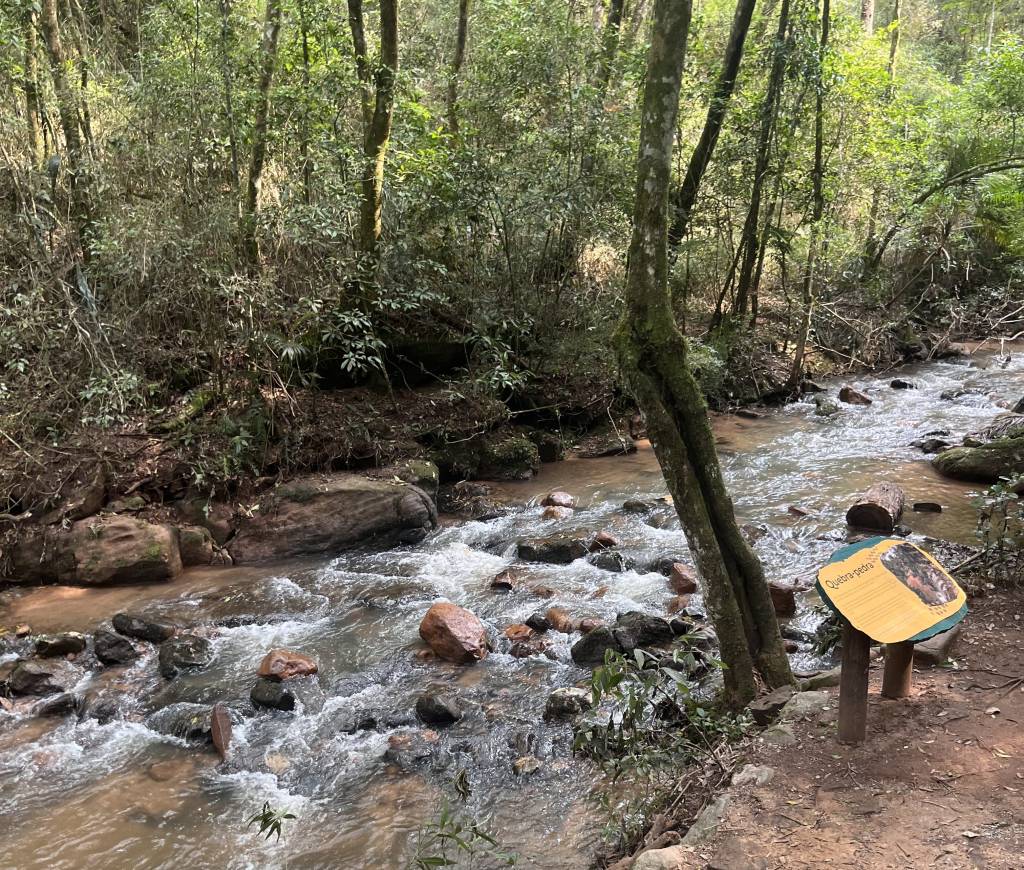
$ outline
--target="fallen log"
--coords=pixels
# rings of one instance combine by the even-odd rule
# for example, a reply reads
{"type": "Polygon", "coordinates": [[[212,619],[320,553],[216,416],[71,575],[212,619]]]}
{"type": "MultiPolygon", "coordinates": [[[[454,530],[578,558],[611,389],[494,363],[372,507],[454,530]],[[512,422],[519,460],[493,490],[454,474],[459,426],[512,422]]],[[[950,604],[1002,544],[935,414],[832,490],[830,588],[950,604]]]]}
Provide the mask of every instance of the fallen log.
{"type": "Polygon", "coordinates": [[[855,528],[882,532],[888,534],[893,532],[903,511],[905,496],[901,487],[891,483],[883,482],[872,485],[847,512],[846,520],[849,525],[855,528]]]}

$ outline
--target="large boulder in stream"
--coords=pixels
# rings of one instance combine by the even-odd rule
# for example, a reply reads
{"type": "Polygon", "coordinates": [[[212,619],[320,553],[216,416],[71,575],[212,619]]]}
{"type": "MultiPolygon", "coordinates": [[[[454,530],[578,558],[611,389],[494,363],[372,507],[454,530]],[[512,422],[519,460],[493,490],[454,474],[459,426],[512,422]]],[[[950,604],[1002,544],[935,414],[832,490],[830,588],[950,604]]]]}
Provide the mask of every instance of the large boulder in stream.
{"type": "Polygon", "coordinates": [[[542,538],[537,538],[520,540],[517,545],[517,555],[522,561],[556,564],[568,564],[576,559],[585,557],[588,552],[588,540],[585,536],[569,533],[561,533],[542,538]]]}
{"type": "Polygon", "coordinates": [[[933,467],[940,473],[948,477],[960,480],[987,483],[994,483],[1003,477],[1013,478],[1024,473],[1024,436],[1020,437],[1000,439],[977,447],[957,447],[948,449],[936,455],[932,460],[933,467]]]}
{"type": "Polygon", "coordinates": [[[74,523],[69,529],[50,527],[23,538],[13,552],[13,576],[16,581],[27,583],[58,583],[94,586],[169,581],[182,571],[177,530],[173,526],[148,523],[140,519],[121,515],[102,515],[74,523]]]}
{"type": "Polygon", "coordinates": [[[489,650],[486,633],[483,624],[475,614],[454,604],[447,602],[439,602],[431,607],[424,616],[419,627],[420,636],[439,658],[458,663],[471,664],[486,657],[489,650]]]}
{"type": "Polygon", "coordinates": [[[159,671],[164,678],[173,679],[181,671],[199,670],[208,666],[213,660],[215,654],[212,644],[206,639],[192,634],[183,634],[172,638],[161,644],[158,657],[159,671]]]}
{"type": "Polygon", "coordinates": [[[372,480],[350,473],[301,478],[280,486],[263,498],[251,516],[242,521],[238,532],[227,547],[235,563],[251,563],[304,555],[336,553],[359,544],[372,543],[377,547],[420,541],[437,523],[437,511],[431,498],[419,487],[391,480],[372,480]]]}
{"type": "Polygon", "coordinates": [[[11,694],[40,696],[71,692],[85,672],[81,667],[59,658],[53,658],[42,660],[23,660],[16,662],[4,681],[11,694]]]}

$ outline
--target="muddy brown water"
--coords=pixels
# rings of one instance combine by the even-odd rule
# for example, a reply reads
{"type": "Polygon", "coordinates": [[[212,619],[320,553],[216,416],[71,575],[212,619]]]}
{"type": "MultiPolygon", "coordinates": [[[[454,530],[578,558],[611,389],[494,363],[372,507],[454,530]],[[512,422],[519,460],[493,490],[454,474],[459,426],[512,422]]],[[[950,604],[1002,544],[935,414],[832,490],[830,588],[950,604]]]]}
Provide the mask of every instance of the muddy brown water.
{"type": "MultiPolygon", "coordinates": [[[[568,657],[573,636],[552,635],[553,658],[512,659],[504,646],[471,669],[416,661],[418,621],[432,602],[449,599],[475,610],[495,634],[539,608],[559,604],[575,615],[609,619],[630,608],[662,613],[670,595],[664,579],[645,567],[665,555],[689,560],[678,523],[666,510],[659,527],[619,508],[627,498],[656,499],[666,490],[649,444],[630,457],[568,461],[544,467],[536,478],[496,488],[519,506],[495,521],[447,524],[420,545],[379,553],[348,553],[334,559],[263,567],[192,571],[168,586],[92,590],[61,587],[3,593],[1,623],[29,622],[36,631],[95,628],[126,607],[175,620],[211,638],[217,657],[207,670],[164,682],[150,651],[127,670],[83,678],[79,692],[113,704],[112,717],[47,720],[32,717],[24,703],[0,715],[0,814],[6,866],[24,868],[133,867],[402,868],[419,827],[432,818],[458,770],[465,770],[471,790],[467,812],[492,815],[491,826],[504,847],[520,852],[522,867],[584,868],[598,843],[601,817],[588,797],[596,781],[592,770],[572,757],[570,729],[540,719],[547,693],[585,678],[568,657]],[[613,575],[581,560],[567,566],[530,566],[530,575],[557,592],[549,602],[521,593],[499,596],[488,589],[489,578],[514,561],[515,540],[554,531],[605,528],[617,535],[637,569],[613,575]],[[245,703],[259,658],[272,646],[292,646],[318,658],[326,702],[297,712],[252,715],[245,703]],[[144,719],[154,710],[175,702],[212,703],[220,699],[239,710],[232,761],[221,767],[210,750],[147,728],[144,719]],[[390,738],[421,733],[412,713],[416,696],[430,684],[458,690],[468,715],[442,732],[428,757],[402,765],[384,758],[390,738]],[[280,842],[262,840],[244,824],[265,801],[294,813],[280,842]],[[541,521],[537,499],[553,488],[576,494],[581,507],[569,521],[541,521]],[[511,763],[526,753],[536,755],[544,765],[529,777],[516,777],[511,763]]],[[[845,406],[836,418],[817,418],[810,403],[797,403],[755,420],[716,416],[714,424],[725,473],[741,520],[764,528],[756,546],[770,577],[786,580],[812,573],[844,539],[843,514],[856,495],[877,479],[900,482],[909,500],[940,502],[942,514],[905,514],[914,535],[973,542],[975,487],[941,479],[909,441],[935,429],[949,429],[955,438],[988,422],[1003,402],[1024,395],[1024,360],[1017,356],[1004,368],[989,350],[970,360],[927,364],[899,371],[919,389],[892,391],[888,375],[850,381],[875,400],[869,408],[845,406]],[[937,398],[944,389],[974,389],[953,403],[937,398]]],[[[812,593],[802,597],[794,626],[811,628],[820,617],[812,593]]],[[[800,668],[818,663],[804,648],[793,657],[800,668]]]]}

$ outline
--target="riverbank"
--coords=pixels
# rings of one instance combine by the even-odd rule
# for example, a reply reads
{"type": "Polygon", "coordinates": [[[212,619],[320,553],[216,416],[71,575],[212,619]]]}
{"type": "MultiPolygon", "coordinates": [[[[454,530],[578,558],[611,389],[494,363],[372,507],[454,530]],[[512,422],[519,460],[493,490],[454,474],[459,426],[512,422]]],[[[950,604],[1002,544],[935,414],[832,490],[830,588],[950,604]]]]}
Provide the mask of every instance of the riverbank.
{"type": "Polygon", "coordinates": [[[838,688],[825,688],[823,700],[805,718],[768,733],[749,748],[731,786],[713,800],[719,820],[693,842],[636,860],[634,870],[780,870],[820,870],[823,866],[887,870],[924,867],[1018,869],[1024,845],[1024,735],[1024,673],[1022,669],[1024,590],[1011,588],[973,601],[958,644],[952,649],[950,661],[939,667],[916,667],[911,697],[891,701],[880,697],[882,659],[874,657],[871,666],[867,741],[853,748],[836,742],[835,724],[838,688]]]}

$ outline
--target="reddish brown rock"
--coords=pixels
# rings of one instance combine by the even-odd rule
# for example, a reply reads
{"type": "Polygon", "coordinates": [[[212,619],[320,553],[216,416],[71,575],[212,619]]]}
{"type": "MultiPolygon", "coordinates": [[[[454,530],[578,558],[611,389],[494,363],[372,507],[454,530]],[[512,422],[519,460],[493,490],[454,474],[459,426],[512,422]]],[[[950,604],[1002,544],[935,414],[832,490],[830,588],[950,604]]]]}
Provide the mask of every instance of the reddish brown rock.
{"type": "Polygon", "coordinates": [[[609,586],[600,586],[595,591],[591,593],[590,598],[595,599],[602,599],[607,594],[609,586]]]}
{"type": "Polygon", "coordinates": [[[551,520],[557,520],[566,519],[572,516],[574,512],[572,508],[557,506],[546,506],[542,513],[542,519],[551,520]]]}
{"type": "Polygon", "coordinates": [[[774,582],[768,584],[772,602],[778,616],[787,617],[794,615],[796,611],[796,604],[794,587],[790,586],[785,586],[774,582]]]}
{"type": "Polygon", "coordinates": [[[667,606],[667,611],[670,615],[681,612],[688,606],[690,599],[690,595],[677,595],[670,600],[667,606]]]}
{"type": "Polygon", "coordinates": [[[542,585],[535,585],[530,588],[530,592],[536,597],[547,599],[553,597],[556,593],[552,588],[542,585]]]}
{"type": "Polygon", "coordinates": [[[573,621],[569,615],[563,608],[557,607],[552,607],[547,610],[545,615],[552,628],[563,633],[571,633],[575,630],[573,621]]]}
{"type": "Polygon", "coordinates": [[[490,588],[495,591],[510,592],[518,586],[522,573],[521,569],[511,568],[507,568],[494,577],[490,584],[490,588]]]}
{"type": "Polygon", "coordinates": [[[576,502],[574,497],[569,493],[562,491],[552,491],[542,500],[541,504],[546,507],[551,506],[563,508],[571,508],[575,507],[576,502]]]}
{"type": "Polygon", "coordinates": [[[677,562],[672,565],[669,577],[669,585],[671,590],[677,595],[682,595],[691,594],[697,590],[698,586],[695,571],[684,563],[677,562]]]}
{"type": "Polygon", "coordinates": [[[608,531],[602,530],[597,533],[589,546],[589,551],[594,552],[620,546],[620,541],[608,531]]]}
{"type": "Polygon", "coordinates": [[[784,640],[784,648],[786,653],[791,654],[796,652],[799,650],[799,646],[797,642],[792,640],[784,640]]]}
{"type": "Polygon", "coordinates": [[[843,386],[839,392],[839,397],[840,401],[849,404],[865,406],[871,405],[872,401],[869,397],[849,386],[843,386]]]}
{"type": "Polygon", "coordinates": [[[592,631],[604,625],[603,621],[597,618],[591,617],[587,617],[580,620],[578,628],[581,634],[588,634],[592,631]]]}
{"type": "Polygon", "coordinates": [[[488,652],[486,633],[483,625],[477,616],[468,610],[447,602],[441,602],[432,606],[425,615],[419,627],[419,635],[439,657],[453,662],[470,664],[485,658],[488,652]]]}
{"type": "Polygon", "coordinates": [[[226,707],[220,703],[216,703],[213,708],[211,714],[211,738],[215,748],[222,760],[226,759],[229,751],[232,737],[232,722],[226,707]]]}
{"type": "Polygon", "coordinates": [[[505,636],[511,641],[515,642],[531,640],[535,635],[534,630],[528,626],[523,624],[514,624],[507,627],[504,631],[505,636]]]}
{"type": "Polygon", "coordinates": [[[301,676],[308,676],[316,674],[318,670],[318,663],[310,657],[294,651],[279,648],[270,650],[263,659],[257,671],[257,675],[264,678],[281,681],[301,676]]]}

